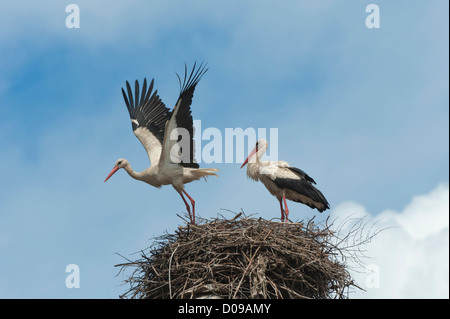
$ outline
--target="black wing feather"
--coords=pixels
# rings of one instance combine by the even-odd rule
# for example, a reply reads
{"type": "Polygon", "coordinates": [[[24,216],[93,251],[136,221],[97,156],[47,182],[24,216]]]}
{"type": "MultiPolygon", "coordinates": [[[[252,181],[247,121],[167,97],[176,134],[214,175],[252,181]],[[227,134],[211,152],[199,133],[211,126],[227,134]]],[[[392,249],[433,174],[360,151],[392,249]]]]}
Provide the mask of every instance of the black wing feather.
{"type": "Polygon", "coordinates": [[[298,176],[305,179],[306,180],[314,184],[316,184],[316,183],[313,178],[310,177],[307,173],[300,169],[293,167],[286,167],[298,176]]]}
{"type": "Polygon", "coordinates": [[[127,94],[122,87],[122,92],[131,120],[136,120],[138,124],[133,121],[132,125],[133,131],[140,127],[145,127],[159,140],[162,145],[164,137],[165,122],[169,119],[171,114],[170,110],[166,107],[157,94],[157,89],[152,95],[154,80],[152,80],[147,91],[147,80],[145,78],[142,89],[140,93],[139,83],[136,79],[135,84],[135,92],[134,96],[131,87],[128,81],[126,81],[127,94]]]}
{"type": "Polygon", "coordinates": [[[279,178],[272,179],[276,186],[282,189],[289,189],[310,199],[317,203],[321,204],[321,206],[317,206],[313,204],[292,198],[288,198],[291,200],[297,201],[309,206],[312,208],[316,208],[319,212],[323,212],[324,210],[329,209],[329,203],[321,192],[315,187],[309,181],[301,179],[279,178]]]}
{"type": "MultiPolygon", "coordinates": [[[[179,163],[184,167],[200,168],[199,167],[194,158],[195,152],[195,142],[193,138],[194,134],[193,129],[193,120],[190,105],[192,104],[192,100],[195,89],[202,76],[207,72],[206,64],[201,63],[197,69],[195,63],[188,77],[187,67],[185,64],[185,73],[183,83],[181,83],[181,77],[177,74],[180,86],[180,94],[176,104],[180,103],[178,111],[175,118],[177,127],[186,129],[189,133],[190,140],[189,145],[190,150],[189,155],[189,159],[184,159],[179,163]]],[[[180,152],[183,152],[182,148],[180,152]]]]}

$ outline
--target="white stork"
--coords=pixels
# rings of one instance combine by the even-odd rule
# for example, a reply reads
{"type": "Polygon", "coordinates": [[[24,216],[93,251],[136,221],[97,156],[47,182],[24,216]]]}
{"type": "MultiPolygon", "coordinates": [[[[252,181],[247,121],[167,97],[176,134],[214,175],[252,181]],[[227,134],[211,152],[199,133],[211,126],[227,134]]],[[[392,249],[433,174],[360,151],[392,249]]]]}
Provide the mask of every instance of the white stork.
{"type": "Polygon", "coordinates": [[[134,98],[130,84],[126,81],[127,94],[122,87],[123,96],[130,115],[133,131],[146,150],[151,166],[141,172],[135,172],[126,159],[118,159],[114,167],[105,180],[105,182],[116,172],[122,168],[133,178],[159,188],[163,185],[171,184],[180,195],[186,206],[191,222],[195,225],[195,200],[184,190],[184,184],[210,176],[216,176],[217,168],[200,169],[194,158],[193,121],[190,107],[196,85],[207,70],[202,63],[196,70],[196,63],[188,77],[186,65],[183,83],[177,73],[180,86],[180,95],[172,112],[166,107],[157,94],[157,89],[152,93],[154,82],[153,78],[148,89],[145,78],[141,93],[136,79],[134,98]],[[189,199],[192,206],[192,213],[189,205],[184,197],[183,192],[189,199]],[[181,133],[188,133],[187,137],[181,133]]]}
{"type": "Polygon", "coordinates": [[[248,162],[247,171],[247,176],[256,181],[260,180],[265,186],[271,194],[277,198],[279,202],[281,211],[281,221],[288,221],[289,210],[287,206],[286,199],[302,203],[321,212],[329,208],[329,204],[323,195],[318,189],[314,187],[315,181],[303,171],[297,168],[290,166],[286,161],[260,161],[260,157],[265,153],[268,147],[268,142],[261,138],[240,168],[244,167],[248,162]]]}

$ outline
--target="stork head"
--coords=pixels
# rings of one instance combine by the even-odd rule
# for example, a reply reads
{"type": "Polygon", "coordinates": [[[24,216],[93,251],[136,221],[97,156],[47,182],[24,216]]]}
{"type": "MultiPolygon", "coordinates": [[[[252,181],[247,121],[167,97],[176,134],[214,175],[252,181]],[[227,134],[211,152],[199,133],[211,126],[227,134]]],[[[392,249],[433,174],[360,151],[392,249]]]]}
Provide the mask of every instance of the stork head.
{"type": "Polygon", "coordinates": [[[127,160],[125,159],[118,159],[115,164],[114,168],[112,169],[110,173],[107,177],[104,182],[105,182],[115,173],[121,168],[123,168],[127,166],[129,164],[127,160]]]}
{"type": "Polygon", "coordinates": [[[250,163],[254,163],[255,162],[264,154],[267,149],[268,145],[268,143],[265,139],[261,139],[257,141],[255,146],[253,150],[250,153],[247,158],[244,162],[241,167],[242,169],[250,160],[250,163]]]}

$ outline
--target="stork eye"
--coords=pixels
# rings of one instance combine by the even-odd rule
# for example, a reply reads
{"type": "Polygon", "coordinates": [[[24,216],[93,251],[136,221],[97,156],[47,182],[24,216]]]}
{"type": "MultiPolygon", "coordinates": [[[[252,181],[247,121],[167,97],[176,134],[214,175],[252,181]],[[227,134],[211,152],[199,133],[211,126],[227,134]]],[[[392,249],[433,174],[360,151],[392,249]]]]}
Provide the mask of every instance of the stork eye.
{"type": "Polygon", "coordinates": [[[122,161],[119,161],[117,164],[117,165],[121,165],[122,161]]]}

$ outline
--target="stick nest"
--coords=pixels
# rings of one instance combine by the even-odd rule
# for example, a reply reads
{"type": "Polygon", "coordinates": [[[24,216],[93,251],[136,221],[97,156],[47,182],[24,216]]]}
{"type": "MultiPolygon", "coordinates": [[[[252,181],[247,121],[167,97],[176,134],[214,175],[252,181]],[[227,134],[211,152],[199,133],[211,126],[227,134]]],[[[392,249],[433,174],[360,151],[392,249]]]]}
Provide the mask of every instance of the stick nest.
{"type": "Polygon", "coordinates": [[[337,237],[328,224],[320,227],[312,221],[285,224],[275,221],[270,221],[259,218],[245,217],[240,213],[232,219],[218,218],[211,220],[201,220],[202,224],[181,226],[174,234],[166,234],[156,238],[151,247],[142,252],[138,260],[116,265],[120,270],[119,274],[129,268],[133,269],[132,274],[123,282],[130,287],[120,298],[142,298],[146,299],[171,298],[347,298],[350,287],[357,287],[345,266],[345,249],[339,246],[343,241],[337,237]]]}

